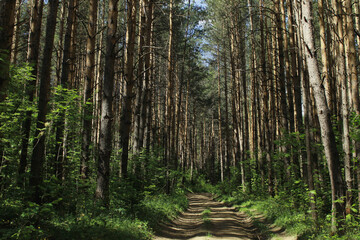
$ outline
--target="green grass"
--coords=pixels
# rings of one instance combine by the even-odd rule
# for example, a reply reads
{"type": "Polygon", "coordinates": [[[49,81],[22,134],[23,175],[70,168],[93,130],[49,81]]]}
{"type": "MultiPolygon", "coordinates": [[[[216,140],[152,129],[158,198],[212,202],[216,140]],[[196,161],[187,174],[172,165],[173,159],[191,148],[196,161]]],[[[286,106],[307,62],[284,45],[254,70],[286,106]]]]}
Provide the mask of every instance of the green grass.
{"type": "Polygon", "coordinates": [[[208,226],[211,224],[210,217],[211,210],[208,208],[206,209],[201,213],[202,217],[203,220],[205,225],[208,226]]]}
{"type": "Polygon", "coordinates": [[[208,207],[207,209],[203,210],[201,214],[203,219],[209,218],[211,211],[208,207]]]}
{"type": "Polygon", "coordinates": [[[275,224],[275,225],[284,229],[290,234],[293,235],[302,236],[314,230],[313,228],[314,224],[313,222],[305,213],[296,211],[296,209],[290,206],[286,206],[284,202],[278,199],[274,198],[267,198],[260,200],[250,200],[243,202],[240,206],[241,210],[246,212],[250,215],[263,214],[268,221],[275,224]]]}
{"type": "Polygon", "coordinates": [[[152,228],[156,228],[158,223],[165,220],[170,220],[176,217],[178,214],[186,209],[188,205],[188,202],[185,194],[180,193],[170,195],[162,194],[154,196],[149,196],[144,199],[139,206],[137,210],[137,217],[142,220],[148,222],[152,228]]]}
{"type": "Polygon", "coordinates": [[[349,219],[344,226],[344,235],[330,235],[330,222],[331,216],[320,218],[315,222],[311,219],[310,214],[305,211],[303,207],[294,207],[293,204],[288,201],[277,196],[273,197],[265,197],[247,196],[237,192],[234,192],[232,196],[228,195],[221,195],[218,199],[233,205],[241,211],[245,212],[255,218],[254,225],[261,231],[263,236],[265,235],[269,236],[267,223],[273,223],[277,226],[286,229],[287,234],[298,236],[298,240],[324,240],[328,239],[351,240],[360,240],[360,224],[358,220],[354,218],[349,219]],[[265,223],[256,220],[256,215],[259,214],[264,215],[266,219],[265,223]]]}
{"type": "Polygon", "coordinates": [[[187,207],[187,199],[185,193],[180,191],[180,192],[169,195],[164,194],[148,195],[132,208],[132,212],[128,212],[125,206],[119,206],[113,205],[109,210],[105,209],[98,209],[88,203],[80,212],[61,215],[54,204],[46,204],[42,206],[34,204],[24,204],[19,201],[0,201],[0,239],[57,239],[61,240],[82,239],[96,240],[98,239],[147,240],[152,238],[154,229],[160,221],[165,221],[173,218],[187,207]]]}

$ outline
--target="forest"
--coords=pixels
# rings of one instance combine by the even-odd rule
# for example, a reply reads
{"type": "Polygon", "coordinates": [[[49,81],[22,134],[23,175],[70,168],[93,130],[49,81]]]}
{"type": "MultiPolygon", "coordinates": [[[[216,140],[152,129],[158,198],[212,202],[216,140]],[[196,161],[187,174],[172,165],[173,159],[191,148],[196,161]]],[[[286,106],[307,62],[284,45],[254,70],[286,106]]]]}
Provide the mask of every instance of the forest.
{"type": "Polygon", "coordinates": [[[359,94],[360,56],[360,3],[356,0],[0,0],[0,239],[120,239],[125,240],[158,239],[190,239],[200,236],[209,237],[204,239],[225,239],[230,236],[240,239],[291,239],[276,237],[267,223],[274,224],[293,239],[360,239],[360,98],[359,94]],[[240,237],[226,228],[230,224],[216,218],[215,208],[234,212],[231,219],[240,219],[251,230],[240,237]],[[204,232],[174,231],[177,218],[189,215],[195,207],[204,232]]]}

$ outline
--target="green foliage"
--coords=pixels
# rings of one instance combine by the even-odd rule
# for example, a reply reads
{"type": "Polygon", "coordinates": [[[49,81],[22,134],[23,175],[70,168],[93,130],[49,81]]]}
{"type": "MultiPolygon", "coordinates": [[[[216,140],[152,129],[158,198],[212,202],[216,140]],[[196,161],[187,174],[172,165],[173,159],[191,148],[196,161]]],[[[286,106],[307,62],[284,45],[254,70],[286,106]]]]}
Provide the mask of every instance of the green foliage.
{"type": "Polygon", "coordinates": [[[202,215],[202,219],[205,221],[209,219],[211,211],[208,207],[207,209],[203,210],[201,214],[202,215]]]}
{"type": "MultiPolygon", "coordinates": [[[[148,168],[140,175],[145,180],[141,182],[132,172],[127,180],[120,180],[114,171],[112,175],[110,188],[111,194],[110,208],[106,209],[95,204],[93,196],[95,185],[94,179],[81,180],[76,170],[69,171],[66,180],[62,181],[51,175],[44,180],[43,189],[43,204],[39,205],[26,200],[27,193],[15,185],[9,186],[6,191],[1,193],[0,204],[0,239],[120,239],[152,239],[153,231],[157,227],[159,222],[170,220],[187,207],[187,199],[184,190],[176,187],[170,195],[164,194],[164,171],[157,150],[149,153],[143,152],[139,158],[147,163],[148,168]]],[[[69,163],[79,161],[73,156],[69,163]]],[[[70,169],[77,168],[75,163],[70,169]]]]}
{"type": "MultiPolygon", "coordinates": [[[[240,193],[233,196],[225,196],[220,198],[224,201],[231,203],[241,210],[254,217],[257,215],[262,215],[266,218],[265,223],[273,223],[277,226],[287,230],[288,233],[300,236],[313,231],[314,224],[312,220],[304,212],[299,209],[294,208],[292,203],[288,201],[286,197],[275,196],[274,198],[270,197],[262,197],[250,196],[240,193]]],[[[264,229],[270,227],[263,223],[259,222],[258,221],[257,225],[264,233],[268,230],[264,229]]]]}
{"type": "Polygon", "coordinates": [[[351,115],[350,120],[350,135],[352,139],[358,142],[360,141],[360,116],[353,112],[351,115]]]}
{"type": "MultiPolygon", "coordinates": [[[[173,218],[187,207],[187,200],[184,190],[178,189],[171,195],[162,194],[148,195],[140,199],[133,199],[136,194],[142,193],[136,190],[132,193],[121,192],[114,192],[111,203],[110,209],[100,208],[94,204],[91,195],[92,189],[89,191],[83,189],[81,194],[71,187],[71,191],[66,191],[61,194],[64,198],[59,198],[50,202],[49,199],[45,204],[39,205],[28,201],[16,200],[19,196],[14,194],[13,198],[1,199],[0,204],[2,210],[0,213],[0,239],[44,239],[48,238],[53,239],[120,239],[151,239],[152,235],[152,229],[156,228],[159,222],[168,220],[173,218]],[[83,205],[74,210],[71,209],[76,205],[76,199],[83,205]],[[81,195],[85,198],[78,197],[75,195],[81,195]],[[117,201],[118,198],[122,200],[117,201]]],[[[48,199],[53,198],[58,195],[61,188],[51,184],[47,187],[53,190],[48,192],[48,199]]],[[[128,188],[122,188],[122,190],[130,190],[133,183],[127,182],[128,188]]]]}
{"type": "Polygon", "coordinates": [[[64,112],[66,115],[66,119],[70,120],[71,124],[78,120],[79,116],[80,115],[78,115],[81,103],[80,102],[81,97],[78,93],[76,89],[68,89],[64,88],[60,85],[54,88],[54,97],[52,103],[51,101],[52,109],[50,116],[49,114],[49,119],[52,120],[57,120],[59,116],[60,113],[64,112]]]}
{"type": "Polygon", "coordinates": [[[188,204],[187,199],[183,191],[179,190],[175,193],[168,195],[162,194],[154,196],[147,196],[137,207],[137,217],[142,220],[147,221],[152,228],[156,228],[158,223],[162,221],[170,220],[176,217],[178,214],[186,209],[188,204]]]}
{"type": "Polygon", "coordinates": [[[1,188],[9,186],[13,184],[11,180],[17,172],[17,165],[15,165],[19,156],[19,150],[22,138],[21,130],[22,126],[22,120],[26,113],[26,111],[35,111],[35,105],[27,100],[26,93],[24,86],[29,84],[29,82],[35,80],[31,74],[32,68],[28,65],[22,65],[24,66],[11,67],[10,71],[11,79],[6,94],[7,98],[2,102],[0,104],[0,147],[4,152],[4,157],[5,161],[0,168],[1,188]]]}
{"type": "Polygon", "coordinates": [[[193,176],[191,180],[191,174],[189,169],[185,175],[185,187],[188,191],[193,192],[199,192],[197,193],[204,192],[215,193],[216,191],[216,187],[212,185],[208,179],[206,179],[206,176],[202,174],[200,174],[196,171],[193,172],[193,176]]]}
{"type": "MultiPolygon", "coordinates": [[[[233,191],[229,194],[218,195],[218,199],[233,205],[241,211],[245,212],[254,218],[254,224],[263,234],[267,235],[269,232],[270,222],[283,229],[285,229],[290,234],[298,236],[298,239],[302,239],[306,240],[310,239],[314,239],[318,240],[323,239],[347,239],[351,240],[360,239],[360,225],[358,217],[349,214],[343,228],[339,230],[342,235],[331,235],[331,214],[323,218],[320,213],[319,219],[315,222],[311,217],[310,212],[308,209],[308,204],[310,200],[310,191],[305,188],[298,185],[303,183],[299,181],[293,184],[299,184],[291,186],[290,195],[285,192],[281,192],[274,197],[264,196],[257,194],[247,194],[240,191],[233,191]],[[258,216],[264,216],[265,220],[258,221],[258,216]],[[297,196],[303,200],[299,199],[295,202],[292,200],[297,196]]],[[[218,192],[221,193],[223,184],[219,184],[218,187],[219,188],[218,192]]],[[[322,200],[317,198],[317,203],[321,206],[318,202],[322,200]]],[[[317,195],[315,191],[312,191],[313,194],[317,195]]]]}
{"type": "Polygon", "coordinates": [[[210,218],[211,210],[208,208],[206,209],[201,213],[202,219],[204,222],[205,226],[210,227],[211,227],[211,222],[210,218]]]}
{"type": "Polygon", "coordinates": [[[122,239],[130,240],[133,239],[151,239],[151,232],[146,222],[135,219],[131,219],[115,215],[105,211],[104,213],[98,216],[87,215],[83,214],[75,217],[71,216],[65,219],[55,219],[49,233],[52,238],[57,239],[119,239],[120,235],[122,239]]]}
{"type": "Polygon", "coordinates": [[[340,229],[339,234],[330,234],[331,232],[331,215],[327,215],[329,216],[323,221],[320,223],[321,229],[318,231],[308,235],[301,239],[324,240],[335,240],[333,239],[342,240],[356,240],[360,239],[360,226],[359,219],[352,217],[346,221],[346,224],[345,224],[343,229],[340,229]]]}

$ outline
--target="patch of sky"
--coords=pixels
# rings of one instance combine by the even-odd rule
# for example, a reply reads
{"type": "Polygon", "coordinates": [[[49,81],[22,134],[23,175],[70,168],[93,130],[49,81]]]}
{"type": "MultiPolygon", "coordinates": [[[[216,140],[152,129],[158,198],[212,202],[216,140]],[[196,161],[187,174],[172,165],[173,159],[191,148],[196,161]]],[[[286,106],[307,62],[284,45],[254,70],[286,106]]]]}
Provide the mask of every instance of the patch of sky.
{"type": "Polygon", "coordinates": [[[202,7],[206,7],[206,4],[204,0],[195,0],[195,4],[202,7]]]}
{"type": "MultiPolygon", "coordinates": [[[[209,44],[206,38],[206,37],[202,39],[201,39],[199,43],[199,46],[202,57],[203,63],[204,65],[208,65],[209,59],[210,61],[213,57],[213,53],[212,55],[211,51],[207,50],[206,47],[209,44]]],[[[197,27],[198,28],[202,30],[205,30],[208,26],[209,25],[208,20],[209,19],[199,20],[197,27]]],[[[207,4],[205,0],[194,0],[194,4],[204,9],[208,8],[207,7],[207,4]]]]}

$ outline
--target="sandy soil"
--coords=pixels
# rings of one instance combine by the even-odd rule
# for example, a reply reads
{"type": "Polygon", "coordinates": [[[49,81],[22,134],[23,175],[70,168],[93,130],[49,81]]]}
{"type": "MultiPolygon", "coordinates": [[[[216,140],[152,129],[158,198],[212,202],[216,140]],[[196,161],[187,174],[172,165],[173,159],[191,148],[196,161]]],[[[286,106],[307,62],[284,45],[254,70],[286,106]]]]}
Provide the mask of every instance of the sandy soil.
{"type": "MultiPolygon", "coordinates": [[[[267,239],[260,235],[260,231],[254,227],[252,219],[246,214],[238,211],[232,207],[227,207],[224,203],[214,200],[211,194],[204,193],[202,194],[188,194],[189,204],[188,209],[177,218],[171,222],[162,224],[155,236],[154,240],[174,240],[178,239],[201,240],[213,240],[217,239],[230,240],[238,240],[267,239]],[[207,209],[207,216],[204,216],[203,211],[207,209]]],[[[296,240],[296,237],[286,236],[281,229],[274,227],[270,232],[279,233],[272,239],[287,240],[296,240]]]]}

